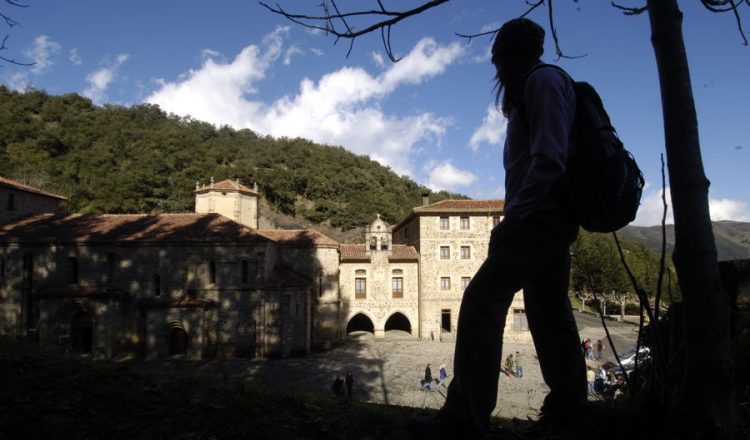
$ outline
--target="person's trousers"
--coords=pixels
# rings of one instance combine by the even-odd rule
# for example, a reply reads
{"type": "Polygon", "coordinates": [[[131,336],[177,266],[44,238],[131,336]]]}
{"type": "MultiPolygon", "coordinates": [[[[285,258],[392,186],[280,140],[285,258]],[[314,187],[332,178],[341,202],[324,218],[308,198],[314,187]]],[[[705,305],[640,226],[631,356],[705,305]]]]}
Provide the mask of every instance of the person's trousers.
{"type": "Polygon", "coordinates": [[[585,403],[587,392],[586,368],[576,324],[568,296],[570,262],[569,247],[577,235],[578,226],[565,221],[562,216],[551,213],[539,213],[517,224],[504,221],[493,229],[489,245],[488,256],[465,290],[459,313],[454,361],[454,377],[448,389],[448,395],[440,414],[456,422],[469,425],[483,433],[487,430],[491,414],[496,405],[498,382],[501,365],[503,336],[507,313],[515,293],[523,289],[526,315],[544,379],[550,389],[541,412],[563,410],[585,403]]]}

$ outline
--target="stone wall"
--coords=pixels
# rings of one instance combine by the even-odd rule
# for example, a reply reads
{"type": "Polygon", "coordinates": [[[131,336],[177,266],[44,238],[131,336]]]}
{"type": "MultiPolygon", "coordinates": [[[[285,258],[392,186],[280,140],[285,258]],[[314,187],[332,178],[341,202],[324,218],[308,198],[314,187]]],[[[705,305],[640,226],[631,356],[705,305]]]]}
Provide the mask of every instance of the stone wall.
{"type": "Polygon", "coordinates": [[[342,327],[341,331],[345,334],[347,325],[356,314],[363,314],[372,321],[376,337],[383,337],[386,329],[386,321],[396,313],[400,313],[406,317],[410,323],[412,335],[417,336],[419,323],[418,314],[419,286],[418,281],[418,261],[408,262],[388,262],[388,251],[372,251],[370,262],[342,262],[340,279],[343,314],[341,322],[342,327]],[[366,297],[362,299],[356,299],[355,290],[355,278],[366,278],[366,297]],[[403,293],[401,298],[394,298],[392,290],[392,280],[395,276],[403,278],[403,293]],[[364,271],[364,275],[357,275],[357,270],[364,271]],[[401,271],[395,275],[393,271],[401,271]]]}
{"type": "MultiPolygon", "coordinates": [[[[6,265],[6,275],[0,288],[0,310],[6,318],[0,328],[3,335],[26,336],[26,323],[29,313],[41,343],[52,345],[69,344],[73,318],[80,312],[90,318],[93,334],[91,353],[97,357],[128,356],[158,357],[168,355],[168,338],[172,330],[181,328],[188,336],[187,357],[196,359],[214,355],[286,355],[310,350],[310,289],[270,287],[266,275],[268,244],[245,246],[223,245],[86,245],[68,244],[24,247],[13,245],[3,248],[1,256],[6,265]],[[33,255],[31,282],[24,280],[22,271],[24,254],[33,255]],[[250,268],[247,282],[242,281],[241,261],[247,262],[250,268]],[[25,286],[30,286],[34,301],[24,301],[25,286]]],[[[323,261],[333,258],[324,251],[323,261]]]]}
{"type": "MultiPolygon", "coordinates": [[[[421,317],[422,339],[443,340],[452,339],[456,328],[460,304],[466,282],[472,278],[487,256],[490,233],[494,225],[494,215],[478,215],[474,213],[421,214],[419,226],[420,262],[421,317]],[[441,217],[448,218],[448,229],[441,228],[441,217]],[[448,258],[441,254],[441,248],[447,248],[449,253],[448,258]],[[449,287],[444,289],[443,278],[449,279],[449,287]],[[468,219],[468,225],[462,226],[462,218],[468,219]],[[446,326],[444,322],[450,314],[450,323],[446,326]],[[463,248],[468,248],[468,255],[464,254],[463,248]]],[[[525,318],[522,295],[519,291],[515,296],[506,320],[505,339],[515,341],[526,341],[530,339],[530,334],[527,330],[517,331],[513,327],[514,310],[518,310],[516,316],[525,318]]]]}
{"type": "Polygon", "coordinates": [[[32,214],[47,213],[57,213],[59,210],[59,205],[60,199],[1,186],[0,187],[0,225],[13,221],[32,214]]]}

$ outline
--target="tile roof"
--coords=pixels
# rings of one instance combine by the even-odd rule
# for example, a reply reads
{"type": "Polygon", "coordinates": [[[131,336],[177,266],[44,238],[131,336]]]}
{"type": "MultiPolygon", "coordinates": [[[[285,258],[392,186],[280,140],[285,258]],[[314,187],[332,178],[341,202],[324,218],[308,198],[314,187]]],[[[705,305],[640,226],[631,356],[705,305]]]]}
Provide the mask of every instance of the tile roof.
{"type": "Polygon", "coordinates": [[[12,223],[0,226],[0,242],[44,243],[57,242],[92,243],[132,242],[201,243],[259,243],[270,242],[269,238],[255,230],[242,225],[218,214],[170,214],[148,215],[87,215],[83,214],[67,215],[43,214],[30,216],[12,223]]]}
{"type": "Polygon", "coordinates": [[[67,198],[62,196],[50,193],[21,183],[13,180],[2,177],[0,177],[0,186],[36,194],[44,196],[61,200],[67,200],[67,198]]]}
{"type": "MultiPolygon", "coordinates": [[[[362,261],[366,262],[370,261],[370,256],[367,252],[366,244],[341,244],[340,249],[341,261],[362,261]]],[[[419,256],[416,250],[413,246],[399,245],[393,245],[389,257],[389,261],[417,261],[419,256]]]]}
{"type": "Polygon", "coordinates": [[[454,212],[458,211],[465,212],[473,212],[477,211],[481,212],[492,211],[502,211],[504,207],[504,200],[498,199],[485,199],[483,200],[444,200],[428,205],[416,207],[412,210],[419,213],[428,212],[436,212],[440,213],[445,212],[454,212]]]}
{"type": "Polygon", "coordinates": [[[242,184],[237,180],[226,179],[216,183],[211,183],[202,187],[196,188],[195,192],[200,194],[215,190],[227,192],[238,192],[246,194],[258,196],[259,194],[252,189],[242,184]]]}
{"type": "Polygon", "coordinates": [[[297,229],[293,230],[258,230],[259,233],[273,241],[284,245],[307,246],[313,245],[317,246],[338,247],[339,243],[335,240],[313,229],[297,229]]]}
{"type": "Polygon", "coordinates": [[[394,232],[400,229],[413,218],[420,215],[431,215],[465,213],[473,213],[489,215],[490,214],[503,214],[504,206],[504,200],[500,199],[464,200],[454,200],[450,199],[430,204],[413,208],[410,213],[391,229],[394,232]]]}

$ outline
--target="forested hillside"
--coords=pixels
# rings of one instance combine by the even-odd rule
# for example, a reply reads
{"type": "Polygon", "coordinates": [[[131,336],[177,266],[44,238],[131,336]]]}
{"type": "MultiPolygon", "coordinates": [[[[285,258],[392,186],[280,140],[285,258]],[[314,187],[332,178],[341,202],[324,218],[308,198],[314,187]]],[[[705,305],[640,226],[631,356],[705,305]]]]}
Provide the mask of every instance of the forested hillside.
{"type": "MultiPolygon", "coordinates": [[[[195,182],[207,183],[212,176],[217,181],[227,178],[238,178],[247,186],[257,181],[261,193],[279,212],[315,223],[324,223],[345,230],[368,223],[379,213],[387,222],[396,223],[413,207],[421,204],[421,195],[430,190],[364,156],[355,155],[340,147],[322,146],[307,140],[261,136],[249,130],[235,130],[165,113],[156,106],[146,104],[130,107],[108,105],[100,107],[75,94],[52,96],[40,91],[17,93],[0,85],[0,175],[68,197],[67,209],[72,212],[130,213],[184,212],[193,210],[195,182]]],[[[463,196],[440,192],[431,194],[430,202],[463,196]]]]}

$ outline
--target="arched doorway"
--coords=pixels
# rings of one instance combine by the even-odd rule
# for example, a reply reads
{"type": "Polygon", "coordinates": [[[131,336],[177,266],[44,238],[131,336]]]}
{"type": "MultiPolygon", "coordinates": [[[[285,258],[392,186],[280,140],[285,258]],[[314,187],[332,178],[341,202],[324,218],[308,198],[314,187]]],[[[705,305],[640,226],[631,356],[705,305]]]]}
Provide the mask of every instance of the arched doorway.
{"type": "Polygon", "coordinates": [[[351,318],[347,325],[346,332],[348,334],[355,332],[362,331],[372,333],[374,333],[374,325],[372,321],[365,314],[359,313],[351,318]]]}
{"type": "Polygon", "coordinates": [[[169,356],[180,355],[184,356],[187,355],[187,350],[189,343],[189,339],[188,334],[183,328],[177,327],[173,327],[169,329],[168,338],[169,352],[169,356]]]}
{"type": "Polygon", "coordinates": [[[387,332],[391,330],[398,330],[406,332],[410,334],[411,332],[411,326],[410,322],[406,316],[399,312],[396,312],[388,318],[385,324],[384,330],[387,332]]]}
{"type": "Polygon", "coordinates": [[[73,316],[71,320],[70,338],[72,350],[79,353],[91,353],[93,345],[93,321],[88,313],[84,311],[78,311],[73,316]]]}

